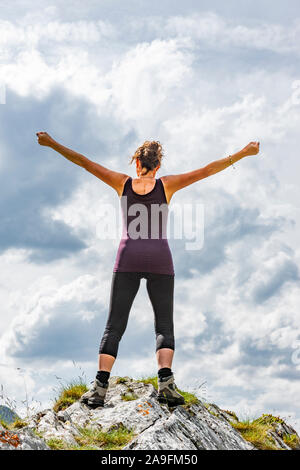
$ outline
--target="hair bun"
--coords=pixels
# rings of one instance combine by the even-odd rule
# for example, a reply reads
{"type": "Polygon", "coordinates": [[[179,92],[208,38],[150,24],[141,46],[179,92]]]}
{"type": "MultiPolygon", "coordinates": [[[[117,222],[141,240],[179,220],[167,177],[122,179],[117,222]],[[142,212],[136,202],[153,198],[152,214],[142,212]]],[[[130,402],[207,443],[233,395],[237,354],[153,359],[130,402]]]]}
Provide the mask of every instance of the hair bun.
{"type": "Polygon", "coordinates": [[[143,167],[148,170],[152,170],[160,164],[163,157],[163,152],[161,143],[158,141],[145,141],[143,145],[138,148],[134,154],[131,159],[131,164],[135,160],[139,159],[143,167]]]}

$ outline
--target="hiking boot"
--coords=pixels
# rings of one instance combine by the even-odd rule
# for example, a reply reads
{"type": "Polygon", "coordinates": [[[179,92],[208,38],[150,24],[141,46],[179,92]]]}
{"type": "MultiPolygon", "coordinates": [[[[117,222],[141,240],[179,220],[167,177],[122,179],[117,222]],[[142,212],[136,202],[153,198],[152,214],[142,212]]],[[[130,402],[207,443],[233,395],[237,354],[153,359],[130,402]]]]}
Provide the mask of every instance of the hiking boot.
{"type": "Polygon", "coordinates": [[[158,400],[160,403],[164,403],[170,406],[175,406],[184,404],[185,400],[183,396],[176,391],[176,385],[174,381],[174,375],[169,375],[171,376],[160,378],[158,376],[158,400]]]}
{"type": "Polygon", "coordinates": [[[82,395],[80,399],[79,398],[79,402],[83,403],[91,407],[92,408],[103,407],[104,405],[104,401],[108,388],[108,383],[103,383],[95,379],[92,386],[89,391],[82,395]]]}

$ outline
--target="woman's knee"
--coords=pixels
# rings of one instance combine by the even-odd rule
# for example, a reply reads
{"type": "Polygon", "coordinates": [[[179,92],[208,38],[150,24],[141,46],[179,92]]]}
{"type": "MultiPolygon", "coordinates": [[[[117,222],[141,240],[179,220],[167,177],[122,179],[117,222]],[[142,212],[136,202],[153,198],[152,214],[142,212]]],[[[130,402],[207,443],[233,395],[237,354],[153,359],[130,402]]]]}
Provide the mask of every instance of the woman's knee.
{"type": "Polygon", "coordinates": [[[119,347],[119,343],[122,337],[122,333],[111,329],[106,329],[103,335],[99,348],[99,354],[108,354],[117,357],[118,347],[119,347]]]}
{"type": "Polygon", "coordinates": [[[163,348],[167,348],[175,350],[175,340],[174,335],[173,333],[167,334],[161,334],[161,333],[156,335],[156,351],[163,348]]]}

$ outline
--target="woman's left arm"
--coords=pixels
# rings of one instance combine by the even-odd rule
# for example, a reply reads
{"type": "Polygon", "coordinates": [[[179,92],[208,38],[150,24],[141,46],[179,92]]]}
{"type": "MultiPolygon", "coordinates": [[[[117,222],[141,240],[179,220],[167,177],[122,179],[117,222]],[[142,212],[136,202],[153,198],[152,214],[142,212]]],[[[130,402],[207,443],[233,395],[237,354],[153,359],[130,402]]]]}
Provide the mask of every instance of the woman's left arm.
{"type": "Polygon", "coordinates": [[[181,174],[169,175],[161,177],[164,185],[167,201],[169,203],[173,194],[177,191],[200,180],[217,173],[229,167],[230,165],[247,156],[256,155],[259,151],[259,142],[251,142],[240,151],[227,157],[214,161],[201,168],[185,173],[181,174]]]}

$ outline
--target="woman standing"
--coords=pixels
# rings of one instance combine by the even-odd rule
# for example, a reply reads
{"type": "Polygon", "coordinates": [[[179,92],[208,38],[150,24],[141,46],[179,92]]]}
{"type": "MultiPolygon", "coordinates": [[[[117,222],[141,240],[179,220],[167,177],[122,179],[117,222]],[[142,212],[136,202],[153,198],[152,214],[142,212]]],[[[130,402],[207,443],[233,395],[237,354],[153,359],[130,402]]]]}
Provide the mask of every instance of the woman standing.
{"type": "Polygon", "coordinates": [[[141,279],[145,277],[147,290],[154,312],[156,340],[156,355],[158,366],[158,399],[172,407],[184,403],[184,399],[176,389],[173,373],[171,369],[175,347],[173,317],[174,279],[175,275],[172,257],[166,236],[167,210],[161,220],[160,216],[154,220],[154,206],[167,208],[174,193],[179,190],[193,183],[223,170],[246,156],[255,155],[259,152],[259,142],[252,142],[240,151],[225,158],[213,162],[199,169],[181,174],[164,176],[156,179],[155,175],[160,168],[163,155],[162,146],[158,141],[146,141],[137,149],[130,162],[135,161],[137,178],[133,179],[126,174],[110,170],[78,153],[58,143],[45,132],[37,132],[38,144],[48,146],[61,154],[69,160],[85,169],[115,189],[121,200],[123,219],[123,234],[118,250],[113,270],[108,318],[99,349],[99,362],[98,371],[92,388],[81,397],[81,401],[92,407],[103,406],[108,387],[110,373],[117,356],[119,343],[125,331],[132,304],[139,288],[141,279]],[[135,217],[137,212],[145,217],[140,218],[135,217]]]}

